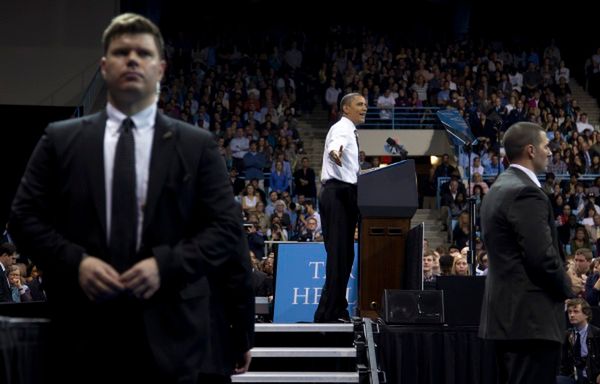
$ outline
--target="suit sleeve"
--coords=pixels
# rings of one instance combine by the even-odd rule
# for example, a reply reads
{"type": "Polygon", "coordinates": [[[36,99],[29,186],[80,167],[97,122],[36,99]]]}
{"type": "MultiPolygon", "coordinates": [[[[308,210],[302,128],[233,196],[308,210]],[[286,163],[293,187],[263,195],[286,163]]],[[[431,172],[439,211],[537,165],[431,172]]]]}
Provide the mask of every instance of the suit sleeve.
{"type": "Polygon", "coordinates": [[[558,249],[554,243],[549,224],[549,205],[542,191],[533,187],[526,187],[519,192],[509,209],[508,220],[515,230],[517,241],[523,251],[522,256],[525,269],[532,282],[559,300],[563,300],[573,295],[569,278],[564,270],[558,249]]]}
{"type": "Polygon", "coordinates": [[[599,280],[600,275],[596,273],[589,277],[586,281],[585,288],[585,292],[586,300],[591,306],[596,306],[600,304],[600,291],[594,289],[594,285],[599,280]]]}
{"type": "Polygon", "coordinates": [[[9,231],[20,251],[29,257],[42,268],[57,267],[66,267],[68,272],[77,274],[80,262],[85,251],[83,247],[69,241],[58,232],[53,225],[55,214],[55,198],[58,190],[57,181],[58,162],[56,152],[52,143],[51,126],[49,126],[37,145],[29,161],[13,202],[9,222],[9,231]]]}
{"type": "MultiPolygon", "coordinates": [[[[210,279],[218,281],[218,287],[226,291],[218,293],[225,297],[225,311],[229,320],[236,351],[242,353],[251,348],[253,344],[254,324],[254,296],[252,287],[250,262],[247,241],[241,222],[241,209],[234,199],[232,188],[215,139],[207,138],[204,143],[201,157],[198,162],[196,172],[195,221],[201,224],[190,236],[183,239],[173,247],[166,245],[155,247],[153,251],[158,263],[163,284],[174,282],[187,281],[195,276],[207,275],[210,279]]],[[[187,147],[196,152],[199,149],[187,147]]]]}

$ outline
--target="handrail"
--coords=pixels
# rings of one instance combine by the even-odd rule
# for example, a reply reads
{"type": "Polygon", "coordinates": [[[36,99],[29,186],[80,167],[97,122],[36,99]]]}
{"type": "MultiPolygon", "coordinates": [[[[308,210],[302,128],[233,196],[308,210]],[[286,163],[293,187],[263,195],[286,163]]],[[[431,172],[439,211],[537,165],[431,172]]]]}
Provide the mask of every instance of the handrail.
{"type": "MultiPolygon", "coordinates": [[[[83,115],[88,115],[91,111],[91,109],[94,104],[99,91],[104,83],[103,77],[101,75],[100,68],[99,66],[92,80],[85,91],[82,97],[81,106],[83,110],[83,115]]],[[[79,111],[79,108],[76,110],[79,111]]]]}
{"type": "MultiPolygon", "coordinates": [[[[436,205],[439,209],[441,201],[441,189],[442,185],[451,179],[451,177],[443,176],[437,178],[436,197],[436,205]]],[[[576,180],[581,181],[594,181],[598,177],[600,177],[600,174],[583,174],[576,180]]],[[[570,180],[570,174],[566,173],[564,174],[555,174],[555,180],[559,181],[570,180]]],[[[497,175],[483,175],[482,177],[483,181],[494,181],[497,177],[497,175]]],[[[536,176],[540,182],[544,182],[546,179],[546,174],[543,173],[536,176]]],[[[468,178],[461,178],[461,182],[468,182],[468,178]]]]}
{"type": "Polygon", "coordinates": [[[380,108],[374,107],[370,107],[366,114],[366,120],[362,127],[367,128],[386,129],[427,128],[432,129],[441,128],[441,124],[435,112],[442,108],[436,107],[395,107],[391,109],[380,108]]]}
{"type": "Polygon", "coordinates": [[[98,60],[96,59],[82,70],[68,79],[64,83],[54,90],[47,96],[40,100],[36,105],[43,105],[47,104],[51,106],[54,105],[54,99],[58,93],[74,83],[75,79],[81,82],[80,90],[87,86],[84,84],[86,76],[85,75],[90,69],[94,67],[98,70],[98,60]]]}

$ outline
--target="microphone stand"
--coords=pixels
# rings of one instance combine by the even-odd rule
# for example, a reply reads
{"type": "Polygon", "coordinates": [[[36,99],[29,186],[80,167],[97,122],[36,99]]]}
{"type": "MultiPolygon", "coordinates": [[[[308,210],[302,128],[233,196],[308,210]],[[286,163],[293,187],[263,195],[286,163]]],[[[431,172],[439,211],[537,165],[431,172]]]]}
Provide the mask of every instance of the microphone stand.
{"type": "Polygon", "coordinates": [[[458,140],[463,146],[463,147],[469,151],[467,172],[468,178],[468,192],[469,196],[468,200],[469,208],[469,229],[470,229],[468,245],[467,261],[470,266],[472,276],[476,276],[476,260],[475,255],[476,239],[475,235],[476,223],[476,199],[471,194],[471,158],[473,146],[477,144],[479,140],[466,141],[449,129],[445,130],[458,140]]]}

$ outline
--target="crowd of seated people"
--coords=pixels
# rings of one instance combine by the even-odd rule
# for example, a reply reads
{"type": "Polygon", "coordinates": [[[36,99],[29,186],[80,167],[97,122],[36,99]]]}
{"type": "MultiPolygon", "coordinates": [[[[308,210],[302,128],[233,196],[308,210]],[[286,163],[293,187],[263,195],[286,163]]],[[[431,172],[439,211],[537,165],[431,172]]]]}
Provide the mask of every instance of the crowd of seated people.
{"type": "Polygon", "coordinates": [[[16,247],[10,242],[0,243],[0,303],[16,303],[38,301],[46,301],[46,296],[42,282],[43,280],[41,271],[36,266],[25,260],[18,255],[16,247]]]}

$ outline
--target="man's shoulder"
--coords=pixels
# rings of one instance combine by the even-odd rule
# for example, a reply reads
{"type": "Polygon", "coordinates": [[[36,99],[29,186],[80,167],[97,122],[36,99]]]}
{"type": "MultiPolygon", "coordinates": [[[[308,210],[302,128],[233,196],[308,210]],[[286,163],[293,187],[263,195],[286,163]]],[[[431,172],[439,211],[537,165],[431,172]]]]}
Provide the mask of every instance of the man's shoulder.
{"type": "Polygon", "coordinates": [[[600,328],[592,324],[588,324],[588,337],[600,338],[600,328]]]}
{"type": "Polygon", "coordinates": [[[55,132],[59,133],[65,131],[70,131],[83,128],[84,127],[91,124],[100,124],[107,119],[104,110],[90,115],[62,120],[56,121],[49,124],[46,130],[48,132],[55,133],[55,132]]]}
{"type": "Polygon", "coordinates": [[[349,119],[342,117],[340,119],[331,126],[330,131],[334,131],[338,133],[342,131],[348,131],[356,129],[356,128],[352,122],[349,119]]]}
{"type": "Polygon", "coordinates": [[[213,134],[209,131],[202,128],[197,127],[185,122],[173,118],[160,113],[160,119],[163,119],[163,122],[170,126],[174,128],[183,141],[188,140],[199,140],[204,141],[213,139],[213,134]]]}

